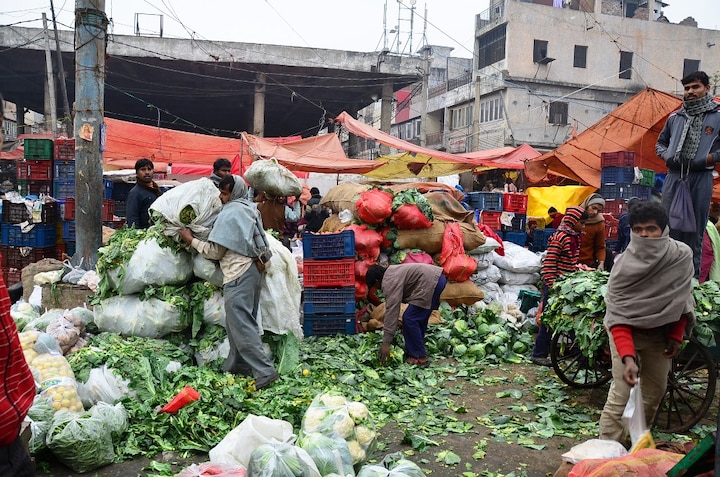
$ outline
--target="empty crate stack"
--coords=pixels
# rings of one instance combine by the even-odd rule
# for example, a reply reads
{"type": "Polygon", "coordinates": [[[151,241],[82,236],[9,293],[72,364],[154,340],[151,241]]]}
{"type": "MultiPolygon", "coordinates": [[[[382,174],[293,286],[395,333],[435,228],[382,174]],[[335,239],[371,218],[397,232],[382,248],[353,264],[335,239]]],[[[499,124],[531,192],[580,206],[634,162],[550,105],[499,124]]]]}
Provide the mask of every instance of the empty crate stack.
{"type": "Polygon", "coordinates": [[[503,237],[505,241],[511,242],[521,246],[525,246],[527,238],[526,229],[527,215],[528,195],[520,193],[503,193],[503,212],[509,220],[510,225],[502,224],[503,237]]]}
{"type": "Polygon", "coordinates": [[[303,254],[303,281],[304,285],[303,318],[303,330],[305,336],[327,336],[339,334],[356,334],[355,303],[355,276],[354,269],[355,245],[354,234],[351,230],[332,234],[314,234],[306,233],[302,234],[303,254]]]}
{"type": "Polygon", "coordinates": [[[16,163],[17,185],[17,189],[21,196],[34,195],[53,195],[53,158],[54,152],[53,141],[50,139],[36,139],[28,138],[24,140],[24,161],[19,161],[16,163]]]}
{"type": "Polygon", "coordinates": [[[501,219],[503,208],[503,194],[494,192],[472,192],[467,194],[467,202],[470,207],[475,210],[476,219],[478,223],[482,223],[488,226],[492,230],[498,233],[498,235],[502,235],[501,219]]]}

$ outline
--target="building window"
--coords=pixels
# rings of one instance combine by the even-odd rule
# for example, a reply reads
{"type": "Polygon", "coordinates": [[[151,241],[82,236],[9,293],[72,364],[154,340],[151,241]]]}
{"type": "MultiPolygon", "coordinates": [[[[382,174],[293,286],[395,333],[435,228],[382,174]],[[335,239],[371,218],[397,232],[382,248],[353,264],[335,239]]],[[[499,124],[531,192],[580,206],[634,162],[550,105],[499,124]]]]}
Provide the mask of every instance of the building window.
{"type": "Polygon", "coordinates": [[[450,128],[455,129],[464,128],[472,125],[473,111],[473,105],[469,104],[451,109],[451,123],[450,128]]]}
{"type": "Polygon", "coordinates": [[[501,101],[498,97],[497,99],[493,99],[481,102],[480,107],[480,123],[487,122],[503,119],[503,109],[501,101]]]}
{"type": "Polygon", "coordinates": [[[551,103],[550,102],[549,113],[549,118],[548,120],[550,124],[561,125],[568,125],[568,102],[562,102],[556,101],[551,103]]]}
{"type": "Polygon", "coordinates": [[[504,59],[505,59],[506,26],[505,24],[485,34],[478,38],[478,69],[488,66],[504,59]]]}
{"type": "Polygon", "coordinates": [[[542,60],[547,57],[548,49],[548,41],[540,40],[534,40],[533,57],[533,62],[538,64],[542,60]]]}
{"type": "Polygon", "coordinates": [[[588,47],[581,45],[574,45],[574,57],[573,66],[577,68],[586,68],[587,55],[587,51],[588,47]]]}
{"type": "Polygon", "coordinates": [[[620,54],[619,79],[631,79],[632,68],[632,64],[633,52],[621,51],[620,54]]]}
{"type": "Polygon", "coordinates": [[[421,120],[416,120],[415,123],[415,135],[416,137],[420,137],[421,135],[421,120]]]}
{"type": "Polygon", "coordinates": [[[684,59],[683,72],[683,78],[690,74],[700,70],[700,60],[684,59]]]}

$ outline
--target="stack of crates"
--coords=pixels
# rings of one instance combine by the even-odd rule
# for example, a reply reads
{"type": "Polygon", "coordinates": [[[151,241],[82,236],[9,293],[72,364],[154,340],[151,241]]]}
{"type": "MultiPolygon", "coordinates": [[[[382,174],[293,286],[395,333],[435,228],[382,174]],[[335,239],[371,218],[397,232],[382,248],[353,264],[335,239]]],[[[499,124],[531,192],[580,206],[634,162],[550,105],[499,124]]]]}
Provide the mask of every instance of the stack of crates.
{"type": "Polygon", "coordinates": [[[550,236],[555,233],[556,229],[552,228],[537,228],[534,233],[533,238],[532,251],[537,252],[544,252],[547,248],[547,243],[550,236]]]}
{"type": "Polygon", "coordinates": [[[16,162],[17,188],[18,192],[23,196],[31,195],[38,196],[42,194],[49,195],[53,195],[53,141],[50,139],[38,139],[28,138],[24,140],[24,160],[16,162]]]}
{"type": "Polygon", "coordinates": [[[53,169],[54,173],[53,190],[53,196],[58,199],[64,199],[70,197],[75,197],[75,139],[56,139],[54,142],[54,152],[53,169]]]}
{"type": "Polygon", "coordinates": [[[56,244],[59,209],[57,202],[35,202],[32,212],[27,209],[25,202],[15,203],[8,200],[2,200],[2,220],[0,224],[0,253],[2,257],[2,268],[5,284],[9,286],[21,281],[21,269],[44,258],[57,258],[57,251],[56,244]],[[24,232],[27,228],[31,230],[24,232]]]}
{"type": "Polygon", "coordinates": [[[303,330],[305,336],[328,336],[340,334],[356,334],[355,303],[355,276],[354,269],[355,245],[354,232],[348,230],[333,234],[316,234],[302,233],[303,255],[303,282],[304,286],[303,317],[303,330]]]}
{"type": "Polygon", "coordinates": [[[527,237],[526,230],[527,217],[528,195],[520,193],[503,193],[503,212],[507,214],[512,214],[511,221],[511,225],[502,225],[502,230],[504,235],[503,239],[521,246],[525,246],[527,237]]]}
{"type": "Polygon", "coordinates": [[[501,218],[503,210],[503,194],[494,192],[471,192],[467,194],[467,204],[474,209],[477,222],[485,224],[500,235],[502,234],[501,218]]]}

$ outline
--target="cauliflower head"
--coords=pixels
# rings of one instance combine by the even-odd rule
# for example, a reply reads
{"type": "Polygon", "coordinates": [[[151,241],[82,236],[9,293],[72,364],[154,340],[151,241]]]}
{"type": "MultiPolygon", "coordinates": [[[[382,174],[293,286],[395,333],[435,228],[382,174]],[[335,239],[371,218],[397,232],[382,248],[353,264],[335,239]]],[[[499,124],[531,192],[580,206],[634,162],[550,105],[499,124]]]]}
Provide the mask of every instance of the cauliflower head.
{"type": "Polygon", "coordinates": [[[355,423],[353,419],[345,412],[336,412],[334,415],[334,421],[332,427],[332,429],[336,434],[344,439],[346,439],[351,436],[353,432],[355,427],[355,423]]]}
{"type": "Polygon", "coordinates": [[[353,419],[357,423],[361,422],[369,417],[369,413],[368,409],[364,403],[355,401],[351,401],[353,402],[349,402],[347,406],[349,414],[353,419]]]}
{"type": "Polygon", "coordinates": [[[307,410],[304,417],[302,425],[303,431],[308,432],[313,432],[318,430],[321,426],[323,421],[327,416],[327,412],[323,409],[316,407],[311,406],[307,410]]]}
{"type": "Polygon", "coordinates": [[[376,436],[376,432],[364,426],[356,426],[355,429],[355,435],[358,443],[365,449],[372,443],[376,436]]]}
{"type": "Polygon", "coordinates": [[[321,395],[319,399],[325,406],[330,407],[339,407],[344,406],[348,403],[345,397],[340,395],[333,395],[326,393],[321,395]]]}
{"type": "Polygon", "coordinates": [[[347,442],[350,454],[353,460],[353,464],[364,462],[366,458],[366,454],[365,452],[358,442],[353,440],[347,442]]]}

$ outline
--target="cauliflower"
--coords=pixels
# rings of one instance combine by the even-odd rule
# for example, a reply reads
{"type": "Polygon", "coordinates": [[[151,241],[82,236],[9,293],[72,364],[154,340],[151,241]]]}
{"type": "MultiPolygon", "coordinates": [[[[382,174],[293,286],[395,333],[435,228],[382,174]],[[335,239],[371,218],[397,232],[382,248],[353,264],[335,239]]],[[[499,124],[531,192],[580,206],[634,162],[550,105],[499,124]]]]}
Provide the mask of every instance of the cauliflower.
{"type": "Polygon", "coordinates": [[[323,409],[316,407],[311,406],[306,411],[302,425],[304,432],[313,432],[319,429],[322,423],[326,416],[327,412],[323,409]]]}
{"type": "Polygon", "coordinates": [[[319,399],[325,406],[330,407],[336,407],[345,406],[347,403],[345,396],[335,395],[331,395],[326,393],[321,395],[319,399]]]}
{"type": "Polygon", "coordinates": [[[353,464],[360,463],[364,461],[366,457],[366,453],[357,441],[347,441],[348,447],[353,460],[353,464]]]}
{"type": "Polygon", "coordinates": [[[357,426],[355,429],[356,438],[361,447],[365,449],[372,443],[376,436],[376,432],[364,426],[357,426]]]}
{"type": "Polygon", "coordinates": [[[355,422],[353,420],[347,413],[343,412],[337,412],[333,417],[335,419],[332,426],[332,429],[336,434],[344,439],[346,439],[352,435],[355,426],[355,422]]]}
{"type": "Polygon", "coordinates": [[[349,402],[347,406],[349,414],[353,419],[357,423],[361,422],[369,417],[369,412],[366,406],[361,402],[357,402],[353,401],[349,402]]]}

